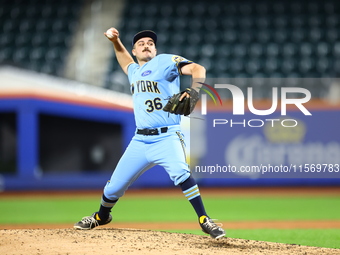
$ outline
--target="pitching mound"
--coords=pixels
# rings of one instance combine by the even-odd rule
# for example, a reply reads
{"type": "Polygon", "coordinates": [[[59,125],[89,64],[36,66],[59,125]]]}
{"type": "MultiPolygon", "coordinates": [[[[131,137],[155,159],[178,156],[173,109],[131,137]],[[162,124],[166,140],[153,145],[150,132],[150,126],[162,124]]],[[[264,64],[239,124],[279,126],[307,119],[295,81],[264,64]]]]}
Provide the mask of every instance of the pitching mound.
{"type": "Polygon", "coordinates": [[[99,228],[91,231],[82,231],[71,229],[8,229],[0,230],[0,248],[1,254],[109,254],[160,254],[164,255],[187,254],[193,255],[204,254],[267,254],[339,254],[339,249],[333,249],[312,247],[247,240],[228,238],[218,240],[214,240],[207,236],[202,236],[194,235],[131,229],[103,228],[99,228]]]}

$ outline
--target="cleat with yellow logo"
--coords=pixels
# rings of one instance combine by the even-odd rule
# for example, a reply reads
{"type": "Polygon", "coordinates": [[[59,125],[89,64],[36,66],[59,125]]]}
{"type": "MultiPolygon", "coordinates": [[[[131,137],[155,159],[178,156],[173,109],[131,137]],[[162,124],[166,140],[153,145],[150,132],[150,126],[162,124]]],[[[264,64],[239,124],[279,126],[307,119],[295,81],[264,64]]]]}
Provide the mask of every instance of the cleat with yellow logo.
{"type": "Polygon", "coordinates": [[[98,215],[97,212],[96,212],[91,215],[92,216],[83,217],[82,220],[74,224],[74,228],[78,230],[89,230],[94,228],[100,225],[104,225],[109,223],[112,221],[112,217],[113,216],[109,215],[109,218],[105,220],[101,220],[98,215]]]}
{"type": "Polygon", "coordinates": [[[202,231],[208,234],[210,234],[211,237],[215,239],[219,239],[225,236],[226,234],[224,230],[220,226],[213,222],[213,220],[209,218],[210,217],[204,215],[199,218],[199,223],[202,229],[202,231]]]}

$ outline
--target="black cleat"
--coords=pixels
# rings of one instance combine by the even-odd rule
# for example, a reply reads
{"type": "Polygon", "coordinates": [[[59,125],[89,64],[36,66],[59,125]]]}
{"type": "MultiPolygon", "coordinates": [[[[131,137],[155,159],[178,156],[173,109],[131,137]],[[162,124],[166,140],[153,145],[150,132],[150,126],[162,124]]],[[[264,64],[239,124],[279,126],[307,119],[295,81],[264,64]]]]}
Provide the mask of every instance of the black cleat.
{"type": "Polygon", "coordinates": [[[215,239],[219,239],[225,236],[226,234],[224,230],[219,226],[215,223],[214,223],[212,219],[211,219],[207,216],[201,216],[199,219],[199,223],[202,229],[202,231],[208,234],[210,234],[211,237],[215,239]]]}
{"type": "Polygon", "coordinates": [[[98,212],[96,212],[91,215],[92,216],[83,217],[82,220],[74,224],[74,228],[78,230],[90,230],[100,225],[104,225],[109,223],[112,221],[112,217],[113,216],[109,215],[109,218],[104,221],[100,219],[97,213],[98,212]]]}

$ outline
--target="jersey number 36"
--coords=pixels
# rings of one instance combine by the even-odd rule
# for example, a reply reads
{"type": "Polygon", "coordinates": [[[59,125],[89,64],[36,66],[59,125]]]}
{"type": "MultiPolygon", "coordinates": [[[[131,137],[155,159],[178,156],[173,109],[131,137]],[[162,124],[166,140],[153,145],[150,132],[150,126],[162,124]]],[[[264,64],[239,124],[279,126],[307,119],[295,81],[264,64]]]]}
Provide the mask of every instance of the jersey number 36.
{"type": "Polygon", "coordinates": [[[150,113],[154,111],[156,108],[156,110],[160,110],[164,107],[163,106],[161,102],[160,103],[161,99],[157,97],[152,100],[149,100],[145,101],[145,105],[146,105],[149,107],[145,110],[150,113]]]}

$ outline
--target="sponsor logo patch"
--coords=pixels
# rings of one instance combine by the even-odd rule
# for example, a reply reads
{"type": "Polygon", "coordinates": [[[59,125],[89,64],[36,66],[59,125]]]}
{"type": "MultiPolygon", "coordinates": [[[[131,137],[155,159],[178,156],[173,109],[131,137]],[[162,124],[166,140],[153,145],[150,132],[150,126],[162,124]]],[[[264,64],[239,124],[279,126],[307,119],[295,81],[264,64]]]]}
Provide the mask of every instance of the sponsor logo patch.
{"type": "Polygon", "coordinates": [[[140,75],[144,77],[152,73],[152,71],[150,70],[146,70],[148,71],[145,71],[140,75]]]}

